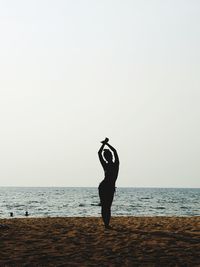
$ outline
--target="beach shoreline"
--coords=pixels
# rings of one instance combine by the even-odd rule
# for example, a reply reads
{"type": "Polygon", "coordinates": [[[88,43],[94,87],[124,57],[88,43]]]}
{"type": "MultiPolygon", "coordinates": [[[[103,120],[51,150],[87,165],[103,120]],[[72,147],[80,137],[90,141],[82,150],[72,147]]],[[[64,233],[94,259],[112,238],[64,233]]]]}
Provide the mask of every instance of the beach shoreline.
{"type": "Polygon", "coordinates": [[[1,237],[0,248],[0,266],[200,266],[200,216],[190,217],[133,217],[125,217],[111,217],[111,224],[114,230],[105,230],[102,221],[100,217],[74,217],[20,218],[0,219],[0,233],[1,237]]]}

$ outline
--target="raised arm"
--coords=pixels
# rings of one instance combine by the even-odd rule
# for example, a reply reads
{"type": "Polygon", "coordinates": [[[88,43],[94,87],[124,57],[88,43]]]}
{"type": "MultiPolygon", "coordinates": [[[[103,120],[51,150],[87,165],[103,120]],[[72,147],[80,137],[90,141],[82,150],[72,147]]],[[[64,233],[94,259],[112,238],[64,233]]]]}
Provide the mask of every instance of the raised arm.
{"type": "Polygon", "coordinates": [[[102,144],[98,152],[99,159],[103,168],[105,168],[106,162],[103,157],[102,154],[103,150],[105,146],[106,142],[102,142],[102,144]]]}
{"type": "Polygon", "coordinates": [[[114,155],[115,159],[115,163],[119,164],[119,159],[116,149],[108,143],[105,144],[112,150],[112,151],[114,155]]]}

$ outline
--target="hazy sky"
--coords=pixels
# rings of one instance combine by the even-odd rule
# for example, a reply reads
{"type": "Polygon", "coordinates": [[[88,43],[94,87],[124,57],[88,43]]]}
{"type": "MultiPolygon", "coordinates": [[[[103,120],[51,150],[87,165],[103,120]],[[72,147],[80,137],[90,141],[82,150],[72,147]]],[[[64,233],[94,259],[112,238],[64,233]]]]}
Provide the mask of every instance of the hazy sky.
{"type": "Polygon", "coordinates": [[[200,14],[200,0],[170,0],[166,1],[154,0],[36,0],[32,1],[22,0],[0,0],[0,139],[0,185],[27,186],[97,186],[104,176],[97,155],[101,140],[108,136],[118,151],[120,159],[120,170],[117,186],[200,187],[200,14]]]}

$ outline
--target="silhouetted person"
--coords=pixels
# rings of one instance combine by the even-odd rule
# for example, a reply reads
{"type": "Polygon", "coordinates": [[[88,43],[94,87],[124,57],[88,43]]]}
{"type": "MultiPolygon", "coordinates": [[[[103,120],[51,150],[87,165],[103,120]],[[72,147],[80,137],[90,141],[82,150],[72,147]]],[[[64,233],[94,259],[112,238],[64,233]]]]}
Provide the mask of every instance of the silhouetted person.
{"type": "Polygon", "coordinates": [[[13,212],[10,212],[10,217],[13,217],[13,212]]]}
{"type": "Polygon", "coordinates": [[[27,210],[25,213],[25,216],[29,216],[29,214],[27,210]]]}
{"type": "Polygon", "coordinates": [[[119,160],[117,152],[110,144],[108,144],[109,139],[107,137],[102,143],[101,141],[102,145],[98,151],[99,159],[104,170],[105,175],[104,179],[100,184],[98,190],[99,188],[99,195],[101,203],[101,210],[102,218],[106,229],[107,228],[112,228],[109,226],[111,215],[111,207],[114,195],[115,189],[115,183],[117,179],[119,168],[119,160]],[[104,149],[104,148],[106,144],[109,149],[104,149]],[[114,162],[113,159],[113,153],[114,155],[114,162]]]}

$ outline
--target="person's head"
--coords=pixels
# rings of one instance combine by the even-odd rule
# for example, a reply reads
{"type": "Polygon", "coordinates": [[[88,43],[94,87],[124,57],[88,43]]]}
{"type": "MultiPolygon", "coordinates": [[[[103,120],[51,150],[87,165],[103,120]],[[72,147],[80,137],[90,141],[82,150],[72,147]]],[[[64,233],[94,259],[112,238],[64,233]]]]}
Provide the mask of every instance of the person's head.
{"type": "Polygon", "coordinates": [[[104,149],[104,151],[103,155],[107,162],[112,162],[113,160],[113,156],[110,150],[108,149],[104,149]]]}

